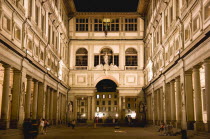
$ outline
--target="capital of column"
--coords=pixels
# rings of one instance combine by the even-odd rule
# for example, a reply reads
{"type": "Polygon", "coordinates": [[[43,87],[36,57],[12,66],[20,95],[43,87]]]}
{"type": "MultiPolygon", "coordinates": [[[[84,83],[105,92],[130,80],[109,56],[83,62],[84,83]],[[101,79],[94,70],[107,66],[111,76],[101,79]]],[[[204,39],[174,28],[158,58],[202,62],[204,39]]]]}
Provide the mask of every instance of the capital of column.
{"type": "Polygon", "coordinates": [[[209,65],[210,63],[210,58],[204,60],[204,65],[207,64],[209,65]]]}
{"type": "Polygon", "coordinates": [[[189,71],[185,71],[185,75],[187,76],[191,76],[192,74],[192,70],[187,70],[189,71]]]}
{"type": "Polygon", "coordinates": [[[27,80],[32,80],[32,77],[27,75],[27,77],[26,75],[27,80]]]}
{"type": "Polygon", "coordinates": [[[6,69],[10,69],[12,67],[8,64],[3,64],[2,66],[6,69]]]}

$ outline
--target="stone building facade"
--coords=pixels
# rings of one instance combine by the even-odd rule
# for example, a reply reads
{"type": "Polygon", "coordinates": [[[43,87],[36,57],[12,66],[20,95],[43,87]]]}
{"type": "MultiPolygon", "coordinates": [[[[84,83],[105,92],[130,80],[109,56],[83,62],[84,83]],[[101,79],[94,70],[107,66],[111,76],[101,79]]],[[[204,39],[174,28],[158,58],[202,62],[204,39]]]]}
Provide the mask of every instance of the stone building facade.
{"type": "Polygon", "coordinates": [[[170,0],[162,1],[154,0],[149,3],[145,24],[146,28],[145,33],[145,67],[144,71],[145,79],[145,89],[147,104],[147,120],[151,123],[158,125],[162,122],[168,123],[172,122],[176,127],[184,129],[194,129],[198,131],[210,131],[210,111],[208,107],[210,106],[210,97],[209,90],[210,78],[209,74],[210,70],[210,46],[209,48],[210,41],[209,37],[210,23],[209,0],[170,0]]]}
{"type": "Polygon", "coordinates": [[[147,123],[157,125],[162,122],[174,124],[175,127],[185,129],[194,129],[198,131],[210,131],[210,85],[210,32],[210,0],[141,0],[137,6],[137,12],[77,12],[73,0],[0,0],[0,113],[0,129],[15,128],[21,127],[24,120],[46,118],[53,124],[65,123],[73,119],[93,121],[102,107],[102,116],[107,117],[112,116],[123,121],[127,115],[134,113],[137,120],[144,120],[145,113],[147,123]],[[112,81],[116,86],[116,92],[101,92],[97,90],[97,85],[104,80],[112,81]],[[105,112],[110,114],[105,116],[105,112]]]}

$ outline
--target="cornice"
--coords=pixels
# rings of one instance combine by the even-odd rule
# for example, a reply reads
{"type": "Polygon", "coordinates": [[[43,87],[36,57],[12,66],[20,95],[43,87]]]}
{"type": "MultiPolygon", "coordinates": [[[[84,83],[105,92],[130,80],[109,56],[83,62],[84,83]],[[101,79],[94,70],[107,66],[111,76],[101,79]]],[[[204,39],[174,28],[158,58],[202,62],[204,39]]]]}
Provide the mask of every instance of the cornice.
{"type": "Polygon", "coordinates": [[[129,15],[135,16],[139,16],[139,13],[135,12],[77,12],[73,15],[78,16],[82,16],[83,15],[88,16],[86,15],[91,16],[131,16],[129,15]]]}

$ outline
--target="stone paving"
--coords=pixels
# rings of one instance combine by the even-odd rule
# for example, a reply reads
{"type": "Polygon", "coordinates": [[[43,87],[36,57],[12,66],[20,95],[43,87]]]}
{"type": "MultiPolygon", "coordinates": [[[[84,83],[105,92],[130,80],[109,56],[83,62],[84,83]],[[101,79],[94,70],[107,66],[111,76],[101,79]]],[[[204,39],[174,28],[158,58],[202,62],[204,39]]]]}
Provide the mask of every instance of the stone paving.
{"type": "MultiPolygon", "coordinates": [[[[147,127],[143,128],[137,127],[121,127],[120,129],[116,129],[113,127],[98,127],[94,129],[93,127],[77,127],[74,129],[69,128],[71,127],[67,127],[61,126],[63,127],[52,127],[48,130],[47,134],[38,136],[38,139],[69,139],[67,138],[76,139],[153,139],[151,138],[160,139],[181,139],[181,136],[160,136],[160,132],[157,132],[157,127],[147,127]]],[[[4,131],[0,130],[0,139],[23,139],[22,132],[20,129],[10,129],[4,131]]],[[[205,133],[201,134],[193,135],[189,138],[192,139],[210,139],[210,138],[209,134],[205,133]]]]}

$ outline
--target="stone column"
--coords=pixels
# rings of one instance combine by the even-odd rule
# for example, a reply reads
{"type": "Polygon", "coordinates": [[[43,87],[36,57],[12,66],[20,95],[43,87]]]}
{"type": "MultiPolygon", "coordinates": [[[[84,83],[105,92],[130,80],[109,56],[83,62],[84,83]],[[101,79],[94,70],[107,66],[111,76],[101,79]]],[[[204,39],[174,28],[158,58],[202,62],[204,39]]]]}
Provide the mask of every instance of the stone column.
{"type": "Polygon", "coordinates": [[[87,117],[89,121],[91,118],[91,108],[90,110],[91,106],[91,97],[88,96],[88,113],[87,117]]]}
{"type": "Polygon", "coordinates": [[[38,91],[38,81],[34,80],[34,88],[33,92],[34,90],[33,95],[33,99],[32,112],[32,119],[35,120],[37,119],[37,105],[38,91]]]}
{"type": "Polygon", "coordinates": [[[58,100],[57,93],[59,92],[55,91],[54,92],[52,95],[53,95],[53,123],[57,125],[58,121],[58,109],[57,111],[58,107],[58,100]]]}
{"type": "Polygon", "coordinates": [[[9,91],[10,79],[10,69],[11,69],[10,65],[3,65],[4,69],[4,76],[3,87],[2,98],[1,113],[0,128],[1,129],[7,129],[8,117],[9,101],[9,95],[10,91],[9,93],[10,89],[9,91]]]}
{"type": "Polygon", "coordinates": [[[51,123],[53,123],[53,104],[54,106],[53,101],[54,90],[52,89],[51,88],[50,95],[50,113],[49,111],[50,115],[49,113],[50,117],[51,123]]]}
{"type": "Polygon", "coordinates": [[[176,111],[175,98],[175,83],[173,79],[170,83],[170,98],[171,104],[170,102],[171,106],[170,104],[171,112],[171,122],[175,125],[176,116],[176,112],[175,109],[176,111]]]}
{"type": "Polygon", "coordinates": [[[155,107],[154,106],[155,104],[154,99],[155,101],[154,97],[155,99],[154,92],[154,88],[152,89],[151,102],[152,116],[153,125],[155,125],[155,107]]]}
{"type": "Polygon", "coordinates": [[[50,118],[49,114],[50,110],[49,112],[50,107],[49,109],[50,105],[50,87],[47,88],[46,97],[46,110],[45,108],[46,114],[46,119],[49,120],[50,118]]]}
{"type": "Polygon", "coordinates": [[[95,96],[92,96],[92,118],[94,121],[95,115],[95,96]]]}
{"type": "Polygon", "coordinates": [[[160,106],[161,102],[160,101],[160,90],[158,88],[157,93],[157,124],[160,125],[160,113],[161,115],[160,106]]]}
{"type": "Polygon", "coordinates": [[[122,106],[121,119],[124,120],[125,118],[125,96],[123,96],[122,99],[122,106]]]}
{"type": "Polygon", "coordinates": [[[118,119],[121,119],[121,115],[123,115],[121,113],[122,109],[121,108],[122,104],[121,99],[122,101],[122,97],[120,96],[119,95],[119,99],[118,102],[119,100],[118,111],[118,119]]]}
{"type": "Polygon", "coordinates": [[[169,84],[165,83],[163,83],[163,101],[164,105],[163,103],[164,118],[164,123],[168,123],[170,120],[170,112],[171,114],[170,109],[170,104],[169,89],[169,84]]]}
{"type": "Polygon", "coordinates": [[[30,117],[31,119],[30,115],[30,111],[31,113],[30,109],[31,103],[31,91],[32,79],[29,75],[27,78],[27,88],[25,100],[25,120],[29,119],[30,117]]]}
{"type": "Polygon", "coordinates": [[[153,103],[154,115],[154,119],[155,123],[153,124],[157,125],[158,121],[158,110],[157,97],[157,91],[154,91],[153,103]]]}
{"type": "Polygon", "coordinates": [[[38,99],[37,104],[38,102],[37,113],[37,119],[39,119],[43,118],[44,115],[43,114],[44,98],[44,84],[40,82],[38,84],[38,99]]]}
{"type": "Polygon", "coordinates": [[[20,103],[21,87],[22,82],[21,84],[22,79],[21,81],[22,76],[21,71],[17,70],[14,69],[13,82],[13,90],[12,97],[11,112],[10,127],[11,128],[15,129],[18,128],[19,113],[20,107],[20,103]]]}
{"type": "Polygon", "coordinates": [[[205,130],[203,121],[202,110],[201,94],[201,90],[200,75],[200,70],[199,72],[200,66],[195,66],[193,69],[193,82],[194,90],[195,106],[195,113],[196,117],[195,130],[198,131],[203,131],[205,130]]]}
{"type": "Polygon", "coordinates": [[[77,97],[75,95],[74,102],[73,106],[74,104],[74,117],[76,121],[77,117],[77,97]]]}
{"type": "Polygon", "coordinates": [[[204,62],[205,72],[205,90],[207,98],[206,97],[207,107],[207,120],[208,132],[210,132],[210,59],[206,59],[204,62]]]}
{"type": "Polygon", "coordinates": [[[194,110],[193,95],[192,79],[192,73],[191,71],[187,71],[186,73],[185,71],[185,88],[186,100],[186,104],[187,120],[187,126],[189,130],[193,130],[194,129],[194,125],[193,125],[195,120],[194,119],[194,110]]]}
{"type": "Polygon", "coordinates": [[[176,88],[175,86],[176,98],[175,96],[176,100],[175,98],[176,102],[176,126],[177,128],[181,128],[181,117],[182,119],[181,114],[182,114],[181,111],[181,98],[180,83],[180,79],[178,76],[175,80],[175,84],[176,88]]]}
{"type": "Polygon", "coordinates": [[[164,119],[163,106],[163,89],[161,87],[160,92],[159,96],[160,94],[160,100],[159,98],[160,102],[160,120],[162,123],[164,119]]]}

